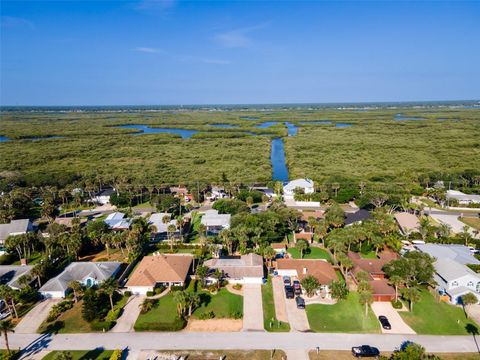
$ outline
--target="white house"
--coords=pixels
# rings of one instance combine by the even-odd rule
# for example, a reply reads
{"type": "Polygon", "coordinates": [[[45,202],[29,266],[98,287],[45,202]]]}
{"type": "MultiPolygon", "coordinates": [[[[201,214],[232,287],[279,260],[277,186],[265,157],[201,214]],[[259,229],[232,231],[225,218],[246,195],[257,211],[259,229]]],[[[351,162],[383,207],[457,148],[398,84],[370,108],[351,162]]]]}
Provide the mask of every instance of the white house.
{"type": "Polygon", "coordinates": [[[155,226],[156,230],[155,235],[160,237],[162,238],[166,237],[168,228],[171,225],[175,226],[176,229],[177,227],[177,221],[175,218],[171,219],[171,214],[167,213],[154,213],[150,216],[149,220],[149,224],[151,224],[155,226]],[[169,218],[170,220],[166,223],[162,222],[165,216],[169,218]]]}
{"type": "Polygon", "coordinates": [[[480,276],[466,266],[448,258],[443,258],[437,260],[434,264],[436,274],[433,276],[437,284],[437,289],[440,294],[448,296],[451,303],[454,304],[461,304],[461,296],[470,292],[475,295],[480,302],[480,276]]]}
{"type": "Polygon", "coordinates": [[[472,194],[466,194],[462,192],[455,190],[447,190],[446,195],[447,200],[456,200],[461,205],[480,204],[480,195],[472,194]]]}
{"type": "Polygon", "coordinates": [[[288,199],[294,199],[295,189],[301,189],[305,194],[309,194],[314,193],[314,183],[312,180],[308,179],[298,179],[290,181],[287,185],[286,184],[283,188],[283,193],[285,198],[288,199]]]}
{"type": "Polygon", "coordinates": [[[44,284],[39,290],[41,295],[46,298],[64,298],[70,289],[69,286],[70,282],[77,281],[87,287],[97,286],[104,281],[116,275],[120,269],[121,263],[119,262],[73,262],[64,269],[64,271],[44,284]]]}
{"type": "Polygon", "coordinates": [[[221,230],[225,229],[230,228],[230,224],[231,216],[230,214],[219,214],[217,210],[207,210],[204,214],[201,219],[201,223],[205,226],[208,233],[213,234],[218,234],[221,230]]]}
{"type": "MultiPolygon", "coordinates": [[[[263,284],[264,270],[263,258],[259,255],[250,253],[239,257],[230,257],[210,259],[204,262],[204,265],[208,267],[211,272],[218,270],[222,271],[224,277],[229,283],[238,284],[263,284]]],[[[210,282],[214,282],[217,280],[210,276],[206,279],[210,282]]]]}
{"type": "Polygon", "coordinates": [[[128,230],[131,224],[131,220],[127,218],[125,218],[125,214],[120,212],[115,212],[110,214],[109,214],[104,221],[109,227],[110,229],[115,230],[128,230]]]}
{"type": "Polygon", "coordinates": [[[101,205],[105,205],[110,203],[110,196],[115,193],[115,189],[113,188],[108,188],[96,193],[95,193],[92,199],[95,203],[97,203],[101,205]]]}

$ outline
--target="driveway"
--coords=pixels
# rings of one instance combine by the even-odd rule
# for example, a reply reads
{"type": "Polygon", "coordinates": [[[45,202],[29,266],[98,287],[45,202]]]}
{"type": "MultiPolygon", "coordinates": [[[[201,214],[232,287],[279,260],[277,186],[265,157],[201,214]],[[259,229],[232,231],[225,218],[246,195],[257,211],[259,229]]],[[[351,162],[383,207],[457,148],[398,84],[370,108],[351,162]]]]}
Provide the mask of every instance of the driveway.
{"type": "Polygon", "coordinates": [[[46,299],[37,304],[34,308],[27,313],[15,328],[15,332],[20,334],[35,333],[40,326],[47,317],[52,307],[63,299],[46,299]]]}
{"type": "Polygon", "coordinates": [[[290,324],[291,331],[303,332],[311,330],[310,329],[306,313],[306,310],[297,308],[295,299],[286,299],[286,308],[287,312],[288,320],[290,324]]]}
{"type": "Polygon", "coordinates": [[[277,320],[287,323],[288,322],[288,318],[287,314],[286,309],[284,286],[283,282],[282,277],[276,276],[272,278],[273,296],[274,300],[275,310],[277,320]]]}
{"type": "Polygon", "coordinates": [[[140,306],[146,297],[139,295],[132,295],[128,300],[126,305],[123,309],[122,315],[118,318],[116,325],[109,332],[119,333],[134,332],[133,328],[136,321],[140,313],[140,306]]]}
{"type": "Polygon", "coordinates": [[[391,325],[391,330],[386,330],[381,327],[382,333],[389,334],[416,334],[414,330],[409,327],[403,320],[400,315],[392,306],[390,302],[373,302],[371,307],[378,320],[378,316],[383,315],[387,317],[391,325]]]}
{"type": "Polygon", "coordinates": [[[263,314],[262,293],[260,284],[243,284],[243,331],[264,331],[263,314]]]}

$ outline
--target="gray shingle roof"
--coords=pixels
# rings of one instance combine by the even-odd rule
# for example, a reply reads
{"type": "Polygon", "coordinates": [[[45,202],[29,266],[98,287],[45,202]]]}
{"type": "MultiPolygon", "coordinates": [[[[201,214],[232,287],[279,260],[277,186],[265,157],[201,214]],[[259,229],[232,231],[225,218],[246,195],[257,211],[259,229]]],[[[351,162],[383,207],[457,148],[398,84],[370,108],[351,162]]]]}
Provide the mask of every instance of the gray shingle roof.
{"type": "Polygon", "coordinates": [[[419,244],[414,246],[421,251],[427,253],[431,256],[437,259],[445,258],[454,260],[461,264],[480,264],[479,260],[475,258],[467,247],[463,245],[453,245],[431,244],[419,244]]]}
{"type": "Polygon", "coordinates": [[[17,282],[23,276],[29,274],[33,267],[34,266],[11,265],[0,265],[0,284],[6,284],[13,288],[18,289],[24,287],[17,282]]]}
{"type": "Polygon", "coordinates": [[[221,226],[227,229],[230,225],[231,215],[229,214],[218,214],[218,211],[214,210],[207,210],[201,219],[201,223],[206,226],[221,226]]]}
{"type": "Polygon", "coordinates": [[[28,232],[33,230],[32,226],[29,219],[20,219],[16,220],[12,220],[9,224],[0,224],[0,240],[1,242],[5,241],[8,236],[12,234],[20,234],[28,232]]]}
{"type": "Polygon", "coordinates": [[[120,262],[73,262],[65,268],[63,272],[56,277],[51,279],[40,288],[39,292],[66,291],[68,288],[68,284],[72,281],[78,281],[82,282],[88,278],[94,278],[97,282],[101,282],[111,277],[117,271],[121,264],[120,262]]]}
{"type": "Polygon", "coordinates": [[[436,273],[441,277],[447,281],[452,281],[460,278],[467,275],[472,275],[479,278],[480,282],[480,278],[477,274],[467,267],[451,259],[445,258],[439,259],[434,263],[436,273]]]}

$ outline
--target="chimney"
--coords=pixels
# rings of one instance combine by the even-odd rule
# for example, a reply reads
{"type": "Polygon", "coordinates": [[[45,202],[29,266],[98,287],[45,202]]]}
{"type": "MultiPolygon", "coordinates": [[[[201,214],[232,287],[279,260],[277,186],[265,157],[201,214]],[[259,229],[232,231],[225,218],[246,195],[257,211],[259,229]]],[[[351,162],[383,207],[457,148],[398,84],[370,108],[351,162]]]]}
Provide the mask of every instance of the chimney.
{"type": "Polygon", "coordinates": [[[306,274],[308,270],[307,267],[304,267],[303,270],[303,274],[306,274]]]}

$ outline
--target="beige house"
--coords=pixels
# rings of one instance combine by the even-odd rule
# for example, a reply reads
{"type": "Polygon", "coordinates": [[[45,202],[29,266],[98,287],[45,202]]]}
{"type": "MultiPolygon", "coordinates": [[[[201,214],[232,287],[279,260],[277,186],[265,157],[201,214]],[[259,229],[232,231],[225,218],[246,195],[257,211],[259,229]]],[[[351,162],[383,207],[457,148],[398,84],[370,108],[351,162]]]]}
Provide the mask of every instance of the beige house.
{"type": "Polygon", "coordinates": [[[402,234],[406,236],[410,235],[411,233],[418,232],[420,225],[419,219],[413,214],[405,212],[400,212],[402,213],[397,213],[394,215],[398,225],[402,234]]]}

